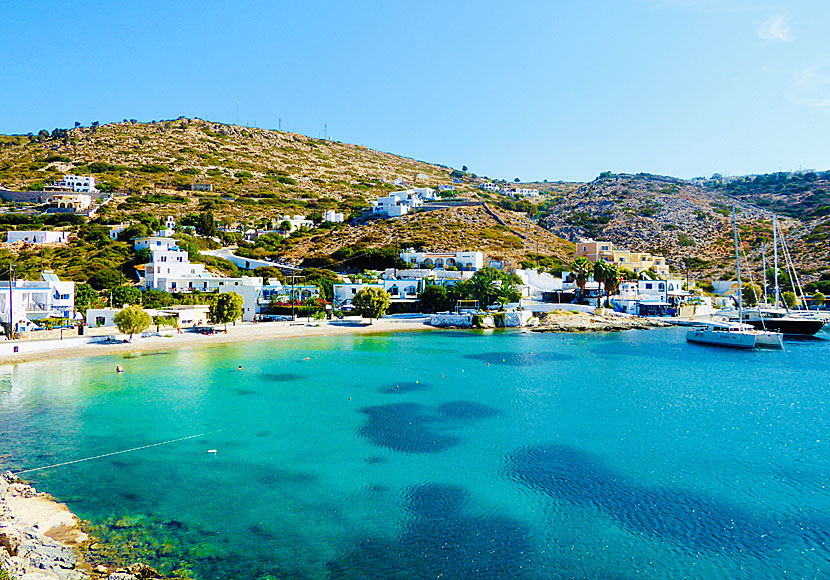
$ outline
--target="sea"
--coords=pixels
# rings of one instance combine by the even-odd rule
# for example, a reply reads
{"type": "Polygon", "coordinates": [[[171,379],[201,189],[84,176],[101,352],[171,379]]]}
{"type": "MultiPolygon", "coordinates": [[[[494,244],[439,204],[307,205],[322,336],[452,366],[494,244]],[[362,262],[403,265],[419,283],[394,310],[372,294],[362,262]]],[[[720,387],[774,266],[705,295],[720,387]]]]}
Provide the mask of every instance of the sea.
{"type": "Polygon", "coordinates": [[[118,550],[125,558],[143,561],[165,572],[206,580],[327,579],[827,579],[830,573],[830,332],[809,340],[785,341],[785,351],[738,351],[685,343],[683,328],[614,333],[544,334],[522,331],[436,331],[294,339],[114,356],[53,360],[0,367],[0,463],[62,501],[91,526],[102,550],[118,550]]]}

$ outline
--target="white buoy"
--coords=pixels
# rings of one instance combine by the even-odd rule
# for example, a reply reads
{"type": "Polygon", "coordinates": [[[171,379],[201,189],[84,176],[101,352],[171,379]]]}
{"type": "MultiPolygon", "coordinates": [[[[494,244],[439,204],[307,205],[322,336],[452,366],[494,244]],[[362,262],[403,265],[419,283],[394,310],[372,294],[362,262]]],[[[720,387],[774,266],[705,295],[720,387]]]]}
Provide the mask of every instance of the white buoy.
{"type": "Polygon", "coordinates": [[[210,449],[206,452],[209,454],[216,454],[217,452],[217,450],[215,449],[210,449]]]}

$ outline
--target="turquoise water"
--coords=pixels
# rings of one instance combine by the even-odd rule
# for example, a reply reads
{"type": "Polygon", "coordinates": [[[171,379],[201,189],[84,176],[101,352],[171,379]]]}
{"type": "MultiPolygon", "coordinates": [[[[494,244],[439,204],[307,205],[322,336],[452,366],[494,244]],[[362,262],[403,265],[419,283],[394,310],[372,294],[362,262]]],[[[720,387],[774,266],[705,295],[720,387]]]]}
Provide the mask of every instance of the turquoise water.
{"type": "Polygon", "coordinates": [[[182,559],[200,579],[319,578],[567,578],[646,579],[827,578],[830,574],[830,463],[827,394],[830,377],[830,339],[788,342],[784,352],[739,352],[686,344],[683,328],[599,335],[438,332],[266,342],[131,357],[105,357],[32,363],[0,369],[0,439],[4,468],[25,469],[201,434],[186,440],[25,475],[39,487],[66,501],[75,512],[117,535],[143,532],[157,544],[147,550],[164,569],[182,559]],[[112,372],[116,364],[126,367],[123,376],[112,372]]]}

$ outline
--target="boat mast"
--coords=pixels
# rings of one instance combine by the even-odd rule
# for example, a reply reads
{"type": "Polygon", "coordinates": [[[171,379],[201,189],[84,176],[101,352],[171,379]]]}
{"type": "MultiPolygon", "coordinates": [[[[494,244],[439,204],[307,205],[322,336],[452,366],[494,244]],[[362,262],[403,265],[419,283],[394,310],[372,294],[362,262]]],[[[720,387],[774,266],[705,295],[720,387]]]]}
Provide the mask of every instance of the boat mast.
{"type": "Polygon", "coordinates": [[[778,250],[777,233],[778,235],[777,215],[773,214],[774,252],[774,308],[778,309],[780,296],[778,262],[778,250]]]}
{"type": "Polygon", "coordinates": [[[741,272],[739,254],[738,233],[737,229],[736,212],[735,206],[733,206],[732,211],[735,252],[737,276],[738,280],[738,294],[737,298],[739,323],[743,323],[742,316],[742,287],[741,272]]]}
{"type": "Polygon", "coordinates": [[[767,290],[766,267],[765,248],[765,244],[762,240],[762,274],[763,272],[762,281],[762,288],[763,300],[764,304],[767,304],[767,290]]]}

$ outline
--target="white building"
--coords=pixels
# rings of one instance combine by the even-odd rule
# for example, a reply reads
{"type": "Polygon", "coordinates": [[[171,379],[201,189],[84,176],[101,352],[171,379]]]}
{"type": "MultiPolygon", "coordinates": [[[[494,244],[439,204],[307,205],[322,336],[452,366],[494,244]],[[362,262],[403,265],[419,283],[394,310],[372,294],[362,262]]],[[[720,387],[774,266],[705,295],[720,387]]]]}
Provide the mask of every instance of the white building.
{"type": "Polygon", "coordinates": [[[71,188],[72,191],[79,193],[93,193],[98,191],[96,188],[95,178],[91,176],[79,176],[69,174],[71,175],[65,175],[59,185],[57,186],[71,188]]]}
{"type": "Polygon", "coordinates": [[[278,226],[282,225],[284,221],[288,223],[290,227],[287,233],[293,232],[303,227],[310,229],[314,227],[313,221],[306,219],[306,216],[302,215],[284,215],[282,216],[278,216],[277,221],[278,226]]]}
{"type": "Polygon", "coordinates": [[[109,235],[110,239],[114,240],[118,240],[118,235],[128,227],[128,224],[120,223],[109,228],[109,235]]]}
{"type": "Polygon", "coordinates": [[[622,282],[619,287],[619,301],[612,300],[619,309],[624,312],[637,315],[652,315],[668,313],[672,309],[677,309],[679,305],[685,302],[694,295],[685,290],[683,281],[678,279],[644,280],[622,282]]]}
{"type": "Polygon", "coordinates": [[[452,253],[430,252],[417,252],[413,249],[409,249],[400,253],[401,259],[409,264],[421,268],[428,268],[443,269],[454,267],[460,270],[465,270],[476,271],[485,266],[485,255],[481,252],[458,252],[452,253]]]}
{"type": "Polygon", "coordinates": [[[435,199],[436,195],[436,191],[435,189],[424,187],[426,188],[414,188],[401,191],[393,192],[403,198],[409,200],[416,196],[424,201],[431,201],[435,199]]]}
{"type": "Polygon", "coordinates": [[[479,188],[483,190],[493,192],[497,192],[501,190],[500,186],[496,184],[487,182],[479,184],[479,188]]]}
{"type": "Polygon", "coordinates": [[[389,295],[391,300],[398,301],[413,301],[418,299],[418,295],[424,287],[424,280],[412,279],[413,280],[391,279],[385,279],[375,282],[350,282],[333,285],[333,303],[337,306],[350,306],[355,295],[361,290],[367,288],[377,288],[385,290],[389,295]]]}
{"type": "Polygon", "coordinates": [[[176,226],[176,221],[173,216],[168,215],[165,220],[164,227],[164,229],[169,230],[175,230],[176,226]]]}
{"type": "Polygon", "coordinates": [[[519,268],[515,272],[522,281],[523,286],[527,287],[527,298],[534,300],[541,301],[546,293],[561,292],[563,289],[563,280],[545,272],[540,272],[535,269],[524,270],[519,268]]]}
{"type": "Polygon", "coordinates": [[[243,313],[242,317],[244,321],[253,321],[255,316],[267,313],[272,301],[281,300],[288,303],[292,300],[301,302],[311,298],[319,297],[320,293],[319,288],[315,285],[294,285],[282,284],[276,279],[269,279],[266,284],[260,277],[244,277],[240,279],[225,279],[228,283],[217,286],[217,292],[235,292],[243,297],[243,313]]]}
{"type": "Polygon", "coordinates": [[[430,188],[414,188],[390,193],[388,196],[379,198],[375,201],[371,203],[373,213],[383,215],[390,217],[399,217],[405,215],[412,209],[423,206],[425,200],[435,200],[435,190],[430,188]]]}
{"type": "Polygon", "coordinates": [[[516,197],[539,197],[540,193],[538,190],[530,188],[509,188],[504,191],[505,194],[516,197]]]}
{"type": "Polygon", "coordinates": [[[455,191],[455,187],[452,185],[438,185],[438,190],[443,192],[446,191],[455,191]]]}
{"type": "Polygon", "coordinates": [[[8,324],[11,316],[15,324],[15,331],[21,330],[31,325],[31,321],[52,317],[74,319],[75,282],[62,281],[51,271],[43,271],[41,281],[15,280],[10,292],[9,281],[0,282],[0,319],[4,324],[8,324]]]}
{"type": "Polygon", "coordinates": [[[191,263],[187,252],[175,246],[169,246],[151,250],[151,261],[144,265],[144,284],[145,288],[161,289],[169,292],[178,291],[176,282],[183,279],[191,281],[209,276],[205,271],[205,264],[191,263]]]}
{"type": "Polygon", "coordinates": [[[379,198],[375,201],[371,202],[372,206],[372,213],[381,215],[385,215],[389,217],[400,217],[407,214],[412,207],[407,200],[403,200],[398,196],[393,194],[388,196],[379,198]]]}
{"type": "MultiPolygon", "coordinates": [[[[162,316],[176,319],[176,327],[187,328],[207,324],[209,317],[209,305],[175,305],[166,308],[158,309],[145,309],[146,313],[152,317],[162,316]]],[[[91,308],[86,311],[86,325],[92,328],[116,326],[114,319],[116,314],[122,310],[121,308],[91,308]]]]}
{"type": "Polygon", "coordinates": [[[153,236],[137,238],[133,240],[134,244],[134,248],[136,251],[147,248],[152,251],[159,250],[165,250],[173,248],[178,249],[178,245],[177,240],[169,237],[153,236]]]}
{"type": "Polygon", "coordinates": [[[37,244],[56,243],[64,243],[68,242],[69,236],[69,232],[59,231],[7,231],[7,243],[21,242],[37,244]]]}
{"type": "Polygon", "coordinates": [[[342,223],[344,220],[344,213],[339,213],[334,210],[326,210],[323,215],[323,221],[335,223],[342,223]]]}

